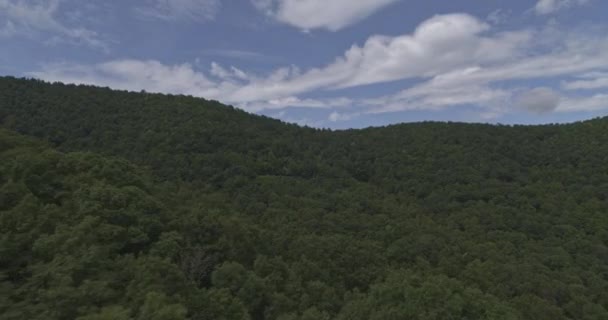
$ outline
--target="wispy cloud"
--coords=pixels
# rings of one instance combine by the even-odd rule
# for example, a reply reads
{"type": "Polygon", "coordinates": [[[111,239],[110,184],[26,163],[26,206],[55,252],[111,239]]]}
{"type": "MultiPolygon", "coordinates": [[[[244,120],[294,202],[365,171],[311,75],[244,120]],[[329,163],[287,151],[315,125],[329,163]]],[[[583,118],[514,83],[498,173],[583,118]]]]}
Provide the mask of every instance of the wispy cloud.
{"type": "Polygon", "coordinates": [[[353,100],[345,97],[334,98],[316,99],[305,98],[303,99],[293,96],[290,97],[273,99],[264,101],[246,102],[239,103],[239,106],[247,110],[255,112],[264,110],[268,110],[290,108],[296,107],[307,108],[327,109],[330,108],[346,108],[351,106],[354,102],[353,100]]]}
{"type": "Polygon", "coordinates": [[[0,0],[0,36],[11,37],[19,35],[29,37],[45,36],[48,40],[46,42],[50,44],[64,42],[75,44],[83,44],[88,46],[108,50],[107,44],[97,32],[88,29],[81,26],[69,26],[60,21],[57,17],[58,10],[65,1],[61,0],[41,0],[33,1],[11,0],[0,0]]]}
{"type": "Polygon", "coordinates": [[[170,21],[195,22],[201,22],[215,19],[215,18],[220,9],[221,5],[220,0],[146,0],[144,6],[137,7],[135,11],[145,18],[149,18],[170,21]]]}
{"type": "Polygon", "coordinates": [[[280,60],[280,58],[274,56],[252,51],[232,49],[209,49],[205,50],[202,50],[198,52],[201,56],[218,57],[230,58],[238,60],[249,61],[273,61],[280,60]]]}
{"type": "Polygon", "coordinates": [[[556,111],[593,110],[599,108],[606,99],[602,92],[593,92],[593,96],[577,93],[561,92],[555,87],[526,87],[521,80],[571,79],[562,86],[566,89],[602,88],[607,74],[595,70],[608,70],[608,37],[605,32],[565,31],[556,26],[542,29],[524,29],[507,32],[494,31],[491,26],[472,16],[464,14],[452,14],[433,17],[422,23],[412,33],[393,37],[372,36],[361,46],[353,46],[342,55],[323,67],[302,70],[295,66],[279,68],[266,74],[257,74],[228,65],[213,63],[205,67],[189,64],[166,65],[158,61],[119,60],[93,65],[50,65],[29,75],[49,80],[104,85],[122,89],[180,93],[216,99],[253,111],[294,107],[341,109],[328,120],[340,121],[358,114],[393,112],[408,110],[442,110],[446,108],[462,106],[474,106],[486,115],[497,116],[522,109],[537,113],[556,111]],[[346,97],[317,98],[324,93],[335,97],[340,89],[405,79],[415,82],[395,93],[372,98],[353,99],[346,97]],[[317,99],[306,98],[313,93],[317,99]]]}
{"type": "Polygon", "coordinates": [[[563,9],[566,9],[574,6],[578,6],[586,4],[592,0],[538,0],[537,4],[535,5],[534,10],[537,14],[541,15],[545,15],[553,13],[563,9]]]}
{"type": "Polygon", "coordinates": [[[15,25],[12,21],[9,20],[5,22],[4,26],[0,28],[0,37],[10,37],[16,34],[17,34],[18,31],[15,25]]]}
{"type": "Polygon", "coordinates": [[[570,90],[588,90],[604,88],[608,88],[608,72],[591,72],[576,76],[577,80],[569,81],[563,83],[563,88],[570,90]]]}
{"type": "Polygon", "coordinates": [[[557,109],[558,112],[570,112],[589,111],[593,111],[604,110],[608,109],[608,93],[602,93],[589,96],[576,97],[572,97],[564,99],[560,104],[557,109]]]}

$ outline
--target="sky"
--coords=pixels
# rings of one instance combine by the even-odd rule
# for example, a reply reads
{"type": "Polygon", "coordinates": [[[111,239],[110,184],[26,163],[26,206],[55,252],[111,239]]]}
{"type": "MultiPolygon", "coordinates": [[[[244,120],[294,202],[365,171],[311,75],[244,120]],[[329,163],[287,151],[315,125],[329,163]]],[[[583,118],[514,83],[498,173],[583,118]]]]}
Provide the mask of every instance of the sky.
{"type": "Polygon", "coordinates": [[[522,124],[570,122],[608,115],[608,1],[600,0],[196,0],[0,0],[0,74],[71,83],[91,84],[125,90],[183,94],[217,100],[251,112],[307,126],[337,129],[355,128],[421,121],[447,121],[522,124]]]}

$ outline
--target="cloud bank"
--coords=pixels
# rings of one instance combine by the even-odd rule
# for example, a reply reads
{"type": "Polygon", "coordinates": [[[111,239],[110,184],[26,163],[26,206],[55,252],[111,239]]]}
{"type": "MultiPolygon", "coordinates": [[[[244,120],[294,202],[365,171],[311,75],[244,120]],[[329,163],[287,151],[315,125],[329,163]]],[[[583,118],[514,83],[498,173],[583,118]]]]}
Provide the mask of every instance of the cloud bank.
{"type": "Polygon", "coordinates": [[[153,60],[120,59],[92,65],[52,64],[28,74],[46,80],[102,85],[122,89],[185,94],[215,99],[238,106],[250,111],[296,107],[339,109],[329,120],[338,121],[352,118],[355,114],[395,112],[406,110],[439,110],[461,106],[473,106],[482,110],[489,117],[524,109],[536,113],[585,111],[608,107],[604,92],[595,92],[591,95],[582,95],[579,91],[606,88],[608,68],[608,39],[605,32],[589,33],[562,30],[555,26],[543,28],[526,28],[506,32],[498,31],[478,18],[467,14],[449,14],[435,16],[423,22],[410,33],[392,37],[379,35],[370,37],[361,45],[354,45],[324,66],[303,70],[295,66],[286,66],[265,74],[259,74],[235,67],[212,63],[207,67],[186,63],[172,65],[153,60]],[[405,80],[414,81],[396,93],[369,98],[353,99],[339,95],[342,89],[405,80]],[[550,87],[522,87],[522,80],[546,81],[556,77],[567,79],[561,85],[564,93],[550,87]]]}

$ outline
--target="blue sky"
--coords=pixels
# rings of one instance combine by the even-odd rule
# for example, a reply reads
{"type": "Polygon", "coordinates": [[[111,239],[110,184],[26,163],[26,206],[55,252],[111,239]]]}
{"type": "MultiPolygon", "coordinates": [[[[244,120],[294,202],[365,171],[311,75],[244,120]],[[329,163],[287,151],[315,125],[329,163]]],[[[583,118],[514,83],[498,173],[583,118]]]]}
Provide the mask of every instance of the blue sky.
{"type": "Polygon", "coordinates": [[[427,120],[530,124],[575,121],[608,114],[608,1],[592,0],[224,0],[0,0],[0,74],[40,78],[51,81],[92,84],[127,90],[186,94],[218,100],[252,112],[315,127],[354,128],[427,120]]]}

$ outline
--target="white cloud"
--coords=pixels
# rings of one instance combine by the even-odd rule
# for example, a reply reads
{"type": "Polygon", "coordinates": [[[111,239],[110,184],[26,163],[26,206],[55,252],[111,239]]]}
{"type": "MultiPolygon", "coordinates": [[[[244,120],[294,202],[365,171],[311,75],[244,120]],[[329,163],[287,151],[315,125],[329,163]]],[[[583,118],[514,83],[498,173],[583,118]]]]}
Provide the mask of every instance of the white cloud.
{"type": "Polygon", "coordinates": [[[371,15],[377,11],[399,0],[305,0],[250,0],[257,8],[281,22],[291,25],[304,30],[321,29],[326,29],[332,31],[337,31],[355,23],[371,15]]]}
{"type": "Polygon", "coordinates": [[[214,62],[208,70],[209,77],[204,71],[198,71],[190,64],[182,64],[171,66],[165,65],[157,61],[125,60],[117,60],[90,66],[69,64],[60,64],[48,65],[42,70],[27,75],[51,81],[58,81],[66,83],[89,84],[104,86],[109,86],[113,88],[134,91],[145,90],[151,92],[158,92],[190,95],[221,100],[227,103],[231,103],[249,111],[255,112],[263,110],[280,109],[289,107],[326,108],[344,107],[352,105],[352,100],[345,98],[311,99],[304,99],[293,96],[271,96],[262,92],[258,95],[252,95],[247,99],[241,99],[237,93],[245,87],[257,87],[260,83],[281,82],[281,79],[291,72],[280,69],[263,79],[254,76],[234,67],[225,68],[214,62]]]}
{"type": "Polygon", "coordinates": [[[563,83],[563,88],[569,90],[587,90],[603,88],[608,88],[608,72],[590,72],[578,76],[579,80],[571,81],[563,83]]]}
{"type": "MultiPolygon", "coordinates": [[[[448,81],[443,77],[439,76],[427,81],[419,84],[392,95],[366,100],[365,103],[369,108],[367,113],[377,113],[392,112],[408,110],[442,110],[448,107],[455,107],[465,105],[483,106],[484,109],[491,110],[495,113],[499,112],[511,102],[512,98],[512,94],[509,90],[492,88],[489,84],[483,82],[477,83],[465,81],[461,83],[448,81]]],[[[451,73],[447,78],[465,78],[468,74],[476,72],[479,69],[473,68],[463,70],[451,73]]]]}
{"type": "MultiPolygon", "coordinates": [[[[466,66],[481,63],[489,64],[507,61],[517,58],[530,41],[531,33],[527,31],[492,34],[483,35],[489,31],[488,25],[471,16],[463,14],[453,14],[434,17],[422,23],[412,34],[394,37],[372,36],[362,47],[354,46],[332,63],[322,68],[314,68],[304,72],[294,66],[279,68],[268,75],[261,77],[246,73],[237,69],[225,69],[216,64],[211,67],[211,75],[219,79],[219,83],[198,89],[191,87],[181,93],[190,94],[204,92],[214,98],[233,103],[246,103],[286,98],[320,89],[342,88],[409,78],[438,76],[466,66]]],[[[128,85],[137,84],[148,81],[151,87],[156,88],[163,79],[151,80],[143,76],[148,70],[144,69],[142,74],[134,73],[130,75],[133,79],[125,83],[117,83],[122,88],[128,85]]],[[[171,66],[163,66],[157,63],[154,68],[173,70],[171,66]]],[[[98,71],[105,69],[95,65],[92,69],[98,71]]],[[[131,60],[128,67],[132,69],[136,63],[131,60]]],[[[138,62],[146,66],[151,67],[150,62],[138,62]]],[[[45,76],[58,78],[47,71],[45,76]]],[[[171,85],[163,92],[171,92],[171,85]]],[[[58,76],[65,77],[65,73],[60,72],[58,76]]]]}
{"type": "Polygon", "coordinates": [[[289,97],[258,101],[237,103],[239,107],[241,107],[246,110],[254,112],[265,110],[278,109],[282,109],[290,107],[313,108],[323,109],[340,107],[344,108],[352,105],[354,101],[344,97],[320,99],[303,99],[293,96],[289,97]]]}
{"type": "MultiPolygon", "coordinates": [[[[543,31],[535,33],[530,42],[540,45],[527,48],[515,59],[483,64],[473,67],[464,66],[460,69],[439,74],[404,90],[400,93],[368,100],[369,112],[375,113],[417,109],[435,110],[462,105],[470,105],[492,110],[492,114],[508,112],[517,102],[516,94],[521,90],[516,85],[504,86],[504,82],[517,82],[529,79],[549,79],[574,75],[581,73],[608,68],[608,57],[605,53],[608,49],[608,37],[602,35],[603,33],[592,34],[560,32],[561,37],[555,38],[557,42],[546,43],[547,34],[543,31]]],[[[577,102],[576,106],[583,106],[582,102],[577,102]]],[[[597,72],[591,76],[601,76],[597,72]]],[[[564,98],[560,106],[568,100],[564,98]]],[[[597,100],[593,100],[598,107],[597,100]]]]}
{"type": "Polygon", "coordinates": [[[540,15],[545,15],[553,13],[557,11],[571,7],[576,6],[587,4],[591,0],[539,0],[535,6],[534,9],[535,12],[540,15]]]}
{"type": "Polygon", "coordinates": [[[203,74],[195,71],[190,64],[184,64],[172,66],[164,65],[157,61],[123,60],[118,60],[90,66],[67,64],[55,64],[46,66],[42,71],[32,72],[28,75],[52,81],[59,81],[67,83],[88,84],[103,86],[109,86],[114,88],[135,91],[146,90],[152,92],[177,93],[200,96],[214,96],[214,83],[203,74]]]}
{"type": "Polygon", "coordinates": [[[541,114],[550,112],[555,110],[558,106],[560,102],[561,98],[559,94],[551,88],[544,87],[534,88],[535,89],[528,90],[519,95],[517,102],[518,106],[528,111],[541,114]]]}
{"type": "Polygon", "coordinates": [[[226,69],[215,62],[212,62],[210,71],[212,75],[220,79],[226,80],[227,79],[233,78],[234,74],[230,71],[226,69]]]}
{"type": "Polygon", "coordinates": [[[219,11],[220,7],[220,0],[146,0],[146,6],[137,8],[137,11],[144,16],[147,17],[170,21],[181,21],[198,22],[202,21],[213,20],[219,11]]]}
{"type": "Polygon", "coordinates": [[[563,100],[558,107],[556,111],[561,112],[578,112],[582,111],[586,112],[604,110],[608,110],[608,94],[604,93],[602,94],[598,94],[586,97],[574,97],[563,100]]]}
{"type": "MultiPolygon", "coordinates": [[[[580,81],[563,84],[565,88],[598,85],[595,80],[605,78],[605,73],[588,73],[597,70],[608,70],[608,38],[604,32],[563,31],[557,26],[541,30],[524,29],[510,32],[494,32],[490,26],[471,16],[462,13],[434,17],[424,22],[413,33],[394,37],[372,36],[361,46],[356,45],[324,67],[301,70],[295,66],[287,66],[262,75],[214,63],[208,68],[186,64],[168,65],[155,61],[119,60],[93,65],[51,65],[30,75],[48,80],[105,85],[121,89],[179,93],[220,100],[253,111],[294,107],[321,108],[343,108],[331,118],[337,119],[351,115],[347,107],[356,105],[361,113],[375,113],[408,110],[438,110],[459,106],[474,106],[486,115],[497,116],[511,111],[514,105],[520,104],[538,112],[553,110],[551,95],[542,90],[530,91],[528,95],[546,99],[543,104],[534,102],[534,97],[525,100],[520,81],[530,79],[540,80],[578,76],[580,81]],[[327,98],[307,99],[306,95],[314,92],[316,97],[325,91],[409,78],[416,83],[396,93],[371,99],[327,98]]],[[[585,100],[560,93],[561,99],[556,110],[565,110],[564,103],[572,103],[571,109],[589,110],[600,105],[601,97],[593,100],[585,100]]]]}
{"type": "Polygon", "coordinates": [[[346,87],[408,78],[433,76],[454,70],[464,66],[508,60],[518,56],[520,50],[527,44],[531,37],[530,32],[511,32],[487,36],[481,35],[489,29],[488,25],[469,15],[463,14],[452,14],[436,16],[422,23],[412,34],[395,37],[373,36],[361,47],[353,46],[344,56],[326,70],[333,73],[341,69],[347,69],[353,73],[347,75],[348,80],[340,82],[339,87],[346,87]]]}
{"type": "Polygon", "coordinates": [[[21,35],[32,37],[39,35],[51,35],[47,43],[67,42],[87,45],[93,47],[101,48],[107,51],[107,45],[96,32],[82,27],[71,27],[64,24],[56,17],[63,0],[35,0],[31,1],[15,0],[0,0],[0,25],[5,24],[0,31],[0,36],[10,36],[21,35]]]}
{"type": "Polygon", "coordinates": [[[328,116],[328,120],[331,122],[338,122],[347,121],[352,119],[357,116],[359,116],[359,112],[353,113],[342,113],[335,111],[334,111],[328,116]]]}
{"type": "Polygon", "coordinates": [[[489,22],[495,25],[499,25],[505,23],[510,18],[512,14],[511,10],[498,9],[488,14],[486,20],[489,22]]]}
{"type": "Polygon", "coordinates": [[[434,17],[422,23],[412,34],[394,37],[378,36],[371,36],[362,47],[354,46],[345,52],[344,56],[338,58],[332,63],[322,68],[314,68],[302,73],[293,73],[289,68],[276,71],[284,76],[279,80],[261,81],[249,86],[244,87],[234,93],[238,99],[245,100],[261,94],[270,96],[292,95],[318,89],[343,88],[410,78],[430,77],[478,63],[492,63],[511,60],[520,56],[522,51],[531,41],[531,33],[527,31],[502,33],[485,36],[480,34],[490,29],[487,25],[472,16],[464,14],[451,14],[434,17]]]}

